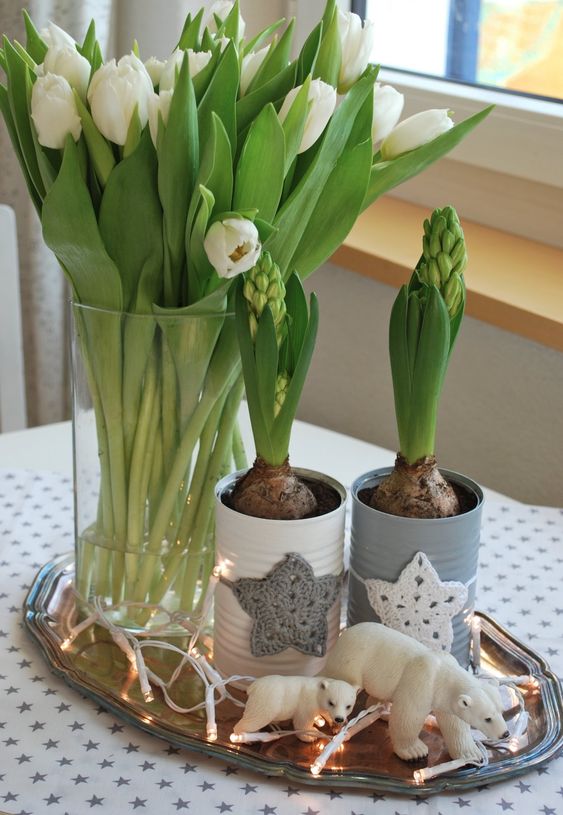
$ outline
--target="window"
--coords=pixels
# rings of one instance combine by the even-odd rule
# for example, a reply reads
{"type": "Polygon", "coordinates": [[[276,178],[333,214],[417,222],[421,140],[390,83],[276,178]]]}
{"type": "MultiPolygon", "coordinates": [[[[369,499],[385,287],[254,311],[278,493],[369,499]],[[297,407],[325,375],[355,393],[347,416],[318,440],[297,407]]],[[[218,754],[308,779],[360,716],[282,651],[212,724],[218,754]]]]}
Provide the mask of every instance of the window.
{"type": "Polygon", "coordinates": [[[452,80],[563,100],[563,72],[560,67],[563,50],[563,0],[432,0],[431,4],[417,0],[364,0],[354,4],[359,14],[377,21],[373,54],[374,60],[386,66],[452,80]]]}
{"type": "MultiPolygon", "coordinates": [[[[405,95],[404,117],[428,108],[447,108],[453,111],[455,120],[460,121],[488,104],[496,104],[495,109],[488,119],[450,154],[435,166],[393,191],[394,196],[432,207],[441,201],[452,200],[463,217],[563,248],[563,105],[560,100],[511,92],[507,85],[497,88],[439,77],[438,67],[464,63],[460,56],[448,58],[450,0],[353,0],[351,9],[363,17],[369,5],[379,40],[395,67],[399,61],[390,57],[401,50],[400,40],[405,37],[406,19],[411,19],[409,28],[417,31],[417,45],[408,49],[409,55],[427,55],[434,67],[414,70],[412,63],[405,69],[382,67],[380,81],[394,85],[405,95]],[[414,21],[404,12],[406,6],[418,15],[421,8],[426,12],[414,21]],[[404,8],[402,19],[393,21],[389,17],[400,7],[404,8]],[[431,27],[425,33],[421,21],[430,19],[431,27]],[[436,56],[436,41],[442,42],[440,60],[436,56]],[[378,17],[377,7],[387,6],[378,17]],[[388,43],[395,44],[390,53],[388,43]]],[[[550,7],[559,14],[559,33],[563,29],[561,0],[552,0],[550,7]]],[[[511,7],[524,5],[523,0],[497,0],[496,6],[511,7]]],[[[474,0],[451,0],[457,6],[480,5],[474,0]]],[[[386,64],[379,54],[374,53],[374,62],[386,64]]],[[[493,4],[488,0],[481,0],[480,9],[493,4]]],[[[477,71],[479,59],[477,47],[477,57],[473,64],[477,71]]],[[[563,43],[559,48],[559,56],[563,51],[563,43]]]]}

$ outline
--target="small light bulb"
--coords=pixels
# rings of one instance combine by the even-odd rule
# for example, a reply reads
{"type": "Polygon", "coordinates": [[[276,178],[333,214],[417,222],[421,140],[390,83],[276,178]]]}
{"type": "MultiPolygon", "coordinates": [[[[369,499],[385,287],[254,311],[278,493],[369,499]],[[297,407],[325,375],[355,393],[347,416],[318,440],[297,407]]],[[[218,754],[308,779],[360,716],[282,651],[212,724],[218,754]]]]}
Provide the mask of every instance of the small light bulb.
{"type": "Polygon", "coordinates": [[[325,719],[321,716],[320,715],[314,718],[314,724],[318,727],[323,727],[326,723],[325,719]]]}
{"type": "Polygon", "coordinates": [[[321,773],[322,769],[322,765],[318,762],[314,762],[310,767],[310,771],[313,776],[317,776],[321,773]]]}
{"type": "Polygon", "coordinates": [[[217,730],[216,726],[210,725],[208,725],[207,730],[207,737],[209,741],[216,741],[218,736],[217,730]]]}
{"type": "Polygon", "coordinates": [[[144,692],[144,698],[145,702],[149,703],[154,701],[154,697],[151,690],[144,692]]]}
{"type": "Polygon", "coordinates": [[[235,744],[242,743],[243,740],[241,736],[237,734],[233,733],[231,733],[230,737],[230,741],[235,744]]]}
{"type": "Polygon", "coordinates": [[[60,647],[62,651],[65,651],[69,649],[71,645],[73,640],[69,637],[62,642],[60,647]]]}
{"type": "Polygon", "coordinates": [[[423,771],[419,770],[415,770],[413,776],[416,784],[420,784],[424,783],[424,779],[425,780],[423,771]]]}
{"type": "Polygon", "coordinates": [[[518,751],[520,747],[519,740],[517,737],[513,737],[509,739],[508,744],[508,749],[513,753],[519,752],[518,751]]]}

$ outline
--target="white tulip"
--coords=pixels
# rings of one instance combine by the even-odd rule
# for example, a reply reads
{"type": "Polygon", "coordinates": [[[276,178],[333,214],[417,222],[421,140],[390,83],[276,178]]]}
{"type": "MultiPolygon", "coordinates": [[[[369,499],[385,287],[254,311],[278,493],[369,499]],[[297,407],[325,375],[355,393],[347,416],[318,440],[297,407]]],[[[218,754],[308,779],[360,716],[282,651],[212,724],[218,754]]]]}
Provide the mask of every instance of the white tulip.
{"type": "MultiPolygon", "coordinates": [[[[176,50],[166,62],[162,71],[160,78],[160,90],[170,90],[175,87],[177,75],[181,68],[185,52],[184,50],[176,50]]],[[[198,74],[209,62],[212,56],[211,51],[196,52],[191,49],[187,49],[189,64],[189,70],[192,78],[198,74]]]]}
{"type": "Polygon", "coordinates": [[[74,47],[66,47],[64,48],[50,47],[47,52],[44,59],[43,68],[44,74],[50,73],[62,76],[68,81],[71,86],[76,89],[82,99],[85,100],[91,71],[91,66],[87,59],[80,55],[74,47]]]}
{"type": "MultiPolygon", "coordinates": [[[[215,22],[215,17],[218,17],[223,22],[231,12],[235,3],[230,0],[217,0],[212,5],[203,20],[203,28],[207,27],[211,33],[215,33],[218,30],[215,22]]],[[[239,18],[240,22],[239,27],[239,35],[241,39],[244,36],[245,26],[245,21],[239,13],[239,18]]]]}
{"type": "Polygon", "coordinates": [[[372,141],[374,146],[378,142],[387,137],[395,127],[398,122],[402,112],[404,104],[404,96],[390,85],[386,85],[376,82],[374,86],[374,103],[372,129],[372,141]]]}
{"type": "Polygon", "coordinates": [[[431,109],[411,116],[398,124],[381,144],[381,154],[384,161],[390,160],[404,153],[415,149],[431,141],[452,128],[454,124],[447,109],[431,109]]]}
{"type": "Polygon", "coordinates": [[[204,241],[204,248],[210,262],[220,277],[225,278],[231,278],[243,272],[250,270],[257,262],[261,253],[261,245],[259,235],[256,227],[252,221],[242,218],[228,218],[223,221],[217,221],[209,228],[204,241]]]}
{"type": "MultiPolygon", "coordinates": [[[[321,136],[335,109],[337,100],[337,94],[335,88],[319,79],[315,79],[310,82],[308,97],[309,107],[302,139],[298,153],[302,153],[309,149],[317,140],[321,136]]],[[[284,122],[302,86],[298,86],[288,93],[278,115],[280,122],[284,122]]]]}
{"type": "Polygon", "coordinates": [[[48,48],[56,47],[60,48],[77,46],[74,39],[66,32],[58,26],[51,22],[49,22],[48,27],[40,30],[40,35],[48,48]]]}
{"type": "Polygon", "coordinates": [[[152,140],[156,148],[159,122],[159,113],[165,126],[168,121],[170,107],[173,94],[172,90],[164,91],[160,91],[160,94],[153,94],[149,102],[149,127],[152,140]]]}
{"type": "Polygon", "coordinates": [[[341,64],[338,85],[339,94],[346,93],[364,72],[370,60],[374,37],[374,23],[370,20],[366,20],[363,26],[360,16],[351,12],[343,12],[337,9],[337,19],[341,45],[341,64]]]}
{"type": "Polygon", "coordinates": [[[64,77],[51,74],[47,74],[37,78],[32,88],[31,101],[31,114],[37,134],[38,142],[45,147],[55,149],[60,149],[64,147],[66,136],[70,133],[75,141],[79,140],[82,128],[81,120],[78,114],[72,88],[64,77]]]}
{"type": "Polygon", "coordinates": [[[157,86],[159,85],[162,73],[165,66],[165,62],[157,59],[154,57],[150,57],[144,64],[147,71],[151,79],[153,86],[157,86]]]}
{"type": "Polygon", "coordinates": [[[133,53],[121,58],[118,63],[113,59],[99,68],[93,76],[87,94],[93,119],[100,132],[109,140],[120,145],[124,145],[132,116],[136,108],[140,119],[141,127],[145,126],[148,120],[149,101],[154,93],[152,81],[144,65],[133,53]]]}
{"type": "Polygon", "coordinates": [[[247,92],[248,88],[253,80],[264,61],[270,49],[269,45],[257,51],[249,53],[243,58],[241,71],[240,90],[241,96],[247,92]]]}

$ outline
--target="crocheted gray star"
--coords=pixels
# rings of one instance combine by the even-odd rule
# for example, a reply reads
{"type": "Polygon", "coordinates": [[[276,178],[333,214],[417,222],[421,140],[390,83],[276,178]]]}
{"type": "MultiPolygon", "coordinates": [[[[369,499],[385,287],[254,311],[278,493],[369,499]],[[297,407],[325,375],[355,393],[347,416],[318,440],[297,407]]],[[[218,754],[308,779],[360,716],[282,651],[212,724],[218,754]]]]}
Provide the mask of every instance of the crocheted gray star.
{"type": "Polygon", "coordinates": [[[328,575],[317,578],[308,562],[299,554],[289,553],[263,578],[241,578],[229,584],[241,607],[253,620],[250,642],[251,654],[256,657],[273,655],[291,647],[307,655],[320,657],[325,655],[328,632],[327,613],[339,597],[341,586],[341,576],[328,575]]]}

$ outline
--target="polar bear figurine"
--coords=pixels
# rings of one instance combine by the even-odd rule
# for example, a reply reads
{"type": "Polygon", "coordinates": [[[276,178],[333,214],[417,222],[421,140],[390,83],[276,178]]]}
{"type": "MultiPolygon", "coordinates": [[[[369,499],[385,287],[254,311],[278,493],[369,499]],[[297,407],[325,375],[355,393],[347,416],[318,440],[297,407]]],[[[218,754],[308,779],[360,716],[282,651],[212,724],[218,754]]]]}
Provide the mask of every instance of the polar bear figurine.
{"type": "MultiPolygon", "coordinates": [[[[315,718],[321,715],[331,722],[341,724],[346,721],[355,704],[356,696],[359,689],[343,681],[321,677],[313,677],[270,675],[255,680],[247,689],[248,699],[243,716],[233,727],[233,733],[255,732],[271,723],[292,719],[295,730],[309,730],[313,728],[315,718]]],[[[303,741],[315,741],[315,734],[302,734],[297,736],[303,741]]]]}
{"type": "Polygon", "coordinates": [[[366,622],[355,625],[344,631],[329,654],[323,673],[327,676],[342,680],[365,689],[368,694],[379,700],[392,702],[389,727],[394,752],[404,760],[419,760],[427,756],[428,748],[419,737],[427,715],[433,711],[451,757],[478,760],[481,754],[471,734],[471,727],[479,730],[489,739],[498,740],[509,736],[502,714],[502,701],[497,687],[479,680],[464,670],[450,654],[436,653],[409,636],[378,623],[366,622]]]}

